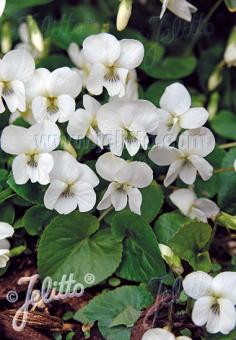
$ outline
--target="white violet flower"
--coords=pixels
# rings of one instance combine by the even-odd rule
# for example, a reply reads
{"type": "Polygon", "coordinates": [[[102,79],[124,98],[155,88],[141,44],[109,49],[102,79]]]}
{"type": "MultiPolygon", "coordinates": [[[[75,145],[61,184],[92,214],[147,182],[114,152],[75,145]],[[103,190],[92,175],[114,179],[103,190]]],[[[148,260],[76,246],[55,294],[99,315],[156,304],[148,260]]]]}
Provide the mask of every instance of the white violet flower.
{"type": "Polygon", "coordinates": [[[162,8],[161,15],[160,13],[160,18],[162,18],[167,8],[174,14],[182,19],[188,21],[189,23],[192,19],[192,13],[195,13],[197,10],[197,8],[187,1],[185,0],[161,0],[162,4],[163,2],[162,8]]]}
{"type": "MultiPolygon", "coordinates": [[[[67,67],[62,67],[51,72],[46,69],[40,69],[41,75],[43,78],[44,89],[43,87],[41,94],[35,97],[32,102],[32,110],[34,118],[37,122],[41,122],[46,119],[48,119],[54,122],[58,121],[60,123],[68,121],[70,117],[75,111],[75,99],[80,93],[82,88],[82,84],[81,79],[78,73],[74,71],[67,67]]],[[[32,91],[36,90],[33,88],[37,86],[37,78],[35,78],[35,82],[31,81],[32,91]]],[[[30,88],[28,88],[29,94],[30,92],[30,88]]]]}
{"type": "Polygon", "coordinates": [[[111,152],[117,156],[121,156],[124,146],[125,145],[130,155],[132,156],[136,154],[141,146],[145,150],[147,149],[149,141],[147,134],[154,134],[154,132],[157,128],[159,124],[158,110],[151,102],[144,100],[131,100],[115,99],[110,102],[102,106],[99,110],[97,116],[98,127],[103,134],[107,136],[107,140],[110,146],[111,152]]]}
{"type": "Polygon", "coordinates": [[[82,139],[86,136],[94,143],[102,148],[104,144],[104,137],[98,128],[97,117],[97,113],[101,105],[98,101],[86,93],[83,97],[83,104],[85,109],[80,109],[76,110],[74,114],[71,117],[68,124],[67,131],[70,137],[74,139],[82,139]]]}
{"type": "Polygon", "coordinates": [[[150,185],[153,179],[153,173],[151,168],[146,163],[137,161],[129,162],[121,158],[115,156],[109,152],[99,157],[99,158],[96,164],[96,172],[104,179],[112,183],[108,187],[100,203],[98,204],[97,209],[101,210],[106,209],[113,205],[116,211],[119,211],[125,208],[128,202],[130,210],[135,213],[141,215],[140,211],[142,202],[142,195],[138,188],[144,188],[150,185]]]}
{"type": "Polygon", "coordinates": [[[55,209],[59,214],[68,214],[78,207],[80,212],[85,212],[91,210],[94,206],[96,202],[96,195],[94,189],[99,183],[99,179],[91,169],[87,165],[79,163],[74,157],[67,152],[63,151],[54,151],[52,154],[54,162],[54,166],[50,174],[50,184],[44,196],[44,203],[46,208],[51,210],[55,209]]]}
{"type": "Polygon", "coordinates": [[[103,86],[107,89],[109,96],[119,95],[121,97],[125,95],[125,88],[128,72],[133,69],[134,69],[140,65],[144,56],[144,48],[142,43],[136,40],[130,39],[125,39],[118,41],[113,35],[106,33],[101,33],[96,35],[92,35],[86,38],[83,43],[83,52],[86,58],[92,65],[91,71],[87,83],[87,88],[89,92],[95,95],[100,95],[103,91],[103,86]]]}
{"type": "Polygon", "coordinates": [[[207,331],[214,334],[220,332],[224,334],[227,334],[236,327],[236,312],[235,308],[236,302],[236,272],[222,272],[213,278],[208,274],[202,271],[198,271],[187,275],[183,281],[183,287],[186,294],[197,301],[194,304],[192,315],[193,322],[198,326],[206,326],[207,331]]]}
{"type": "Polygon", "coordinates": [[[179,149],[173,147],[163,146],[160,147],[156,146],[149,151],[149,158],[156,164],[162,166],[166,166],[170,165],[164,183],[165,186],[169,186],[179,176],[182,181],[188,185],[195,183],[197,172],[205,182],[213,175],[213,167],[202,157],[205,157],[212,152],[215,147],[215,139],[213,133],[207,128],[203,127],[199,129],[188,130],[181,134],[179,139],[178,146],[179,149]]]}
{"type": "Polygon", "coordinates": [[[5,112],[5,107],[3,103],[2,98],[3,98],[10,112],[14,112],[18,109],[21,111],[25,111],[26,107],[25,90],[25,84],[33,75],[35,68],[35,63],[33,58],[27,51],[19,49],[10,51],[0,60],[0,113],[5,112]]]}
{"type": "Polygon", "coordinates": [[[91,64],[86,60],[83,52],[76,43],[72,42],[69,46],[68,50],[68,54],[72,62],[74,63],[77,68],[76,69],[79,73],[81,77],[83,85],[85,88],[87,85],[87,80],[91,70],[91,64]]]}
{"type": "Polygon", "coordinates": [[[209,114],[205,108],[199,107],[191,108],[191,97],[188,91],[182,84],[178,83],[174,83],[168,86],[167,86],[160,100],[160,127],[157,132],[156,145],[168,145],[176,140],[177,136],[181,129],[194,129],[202,127],[206,122],[208,120],[209,114]]]}
{"type": "Polygon", "coordinates": [[[9,252],[10,244],[7,238],[11,237],[14,233],[14,228],[10,225],[9,224],[4,222],[0,222],[0,268],[4,268],[9,260],[9,252]]]}
{"type": "Polygon", "coordinates": [[[33,183],[38,182],[43,185],[49,184],[49,174],[53,167],[53,159],[50,152],[57,148],[60,142],[60,131],[56,124],[50,121],[46,121],[40,124],[36,124],[27,129],[22,127],[11,125],[5,128],[4,129],[1,138],[1,147],[4,152],[14,155],[17,155],[13,161],[12,168],[14,179],[17,184],[24,184],[29,180],[33,183]]]}
{"type": "Polygon", "coordinates": [[[173,204],[175,204],[182,213],[192,219],[197,219],[202,222],[207,223],[207,218],[215,218],[219,214],[220,210],[216,204],[216,203],[208,199],[202,198],[198,199],[195,193],[190,189],[178,189],[172,193],[169,197],[173,204]]]}
{"type": "Polygon", "coordinates": [[[150,329],[144,333],[141,340],[192,340],[192,339],[186,336],[181,336],[175,337],[175,335],[169,331],[165,329],[161,328],[152,328],[154,329],[150,329]]]}

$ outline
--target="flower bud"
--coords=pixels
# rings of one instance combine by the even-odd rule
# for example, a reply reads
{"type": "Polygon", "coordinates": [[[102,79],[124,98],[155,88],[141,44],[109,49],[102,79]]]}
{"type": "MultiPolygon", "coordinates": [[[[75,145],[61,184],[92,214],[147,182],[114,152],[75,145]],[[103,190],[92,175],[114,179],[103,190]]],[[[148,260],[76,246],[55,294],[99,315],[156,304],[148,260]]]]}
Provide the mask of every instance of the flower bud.
{"type": "Polygon", "coordinates": [[[215,90],[222,81],[222,75],[221,70],[222,72],[222,67],[220,63],[219,65],[217,65],[213,72],[210,76],[208,80],[208,90],[211,91],[215,90]]]}
{"type": "Polygon", "coordinates": [[[217,223],[219,223],[221,225],[226,227],[227,228],[231,229],[236,230],[236,216],[233,216],[224,212],[221,212],[219,216],[217,218],[217,223]]]}
{"type": "Polygon", "coordinates": [[[180,275],[183,273],[183,267],[182,267],[180,258],[174,254],[170,247],[167,246],[163,244],[159,244],[159,247],[161,254],[162,257],[165,261],[171,268],[174,272],[180,275]]]}
{"type": "Polygon", "coordinates": [[[44,51],[44,42],[42,34],[39,28],[37,23],[33,18],[33,17],[29,15],[27,18],[27,21],[29,30],[30,40],[34,48],[41,53],[44,51]]]}
{"type": "Polygon", "coordinates": [[[212,93],[210,97],[209,103],[207,109],[207,110],[209,113],[209,120],[211,120],[213,119],[215,115],[218,110],[218,108],[220,97],[219,92],[216,91],[212,93]]]}
{"type": "Polygon", "coordinates": [[[116,26],[118,31],[121,31],[125,29],[129,21],[131,15],[132,9],[132,0],[121,0],[117,16],[116,26]]]}
{"type": "Polygon", "coordinates": [[[12,46],[12,35],[11,26],[9,21],[5,21],[2,25],[1,44],[1,50],[3,54],[5,54],[11,50],[12,46]]]}
{"type": "Polygon", "coordinates": [[[235,66],[236,66],[236,26],[235,26],[232,31],[229,37],[229,38],[226,49],[224,55],[224,60],[228,67],[235,66]]]}
{"type": "Polygon", "coordinates": [[[225,0],[225,3],[227,7],[230,12],[236,12],[236,4],[235,0],[225,0]]]}

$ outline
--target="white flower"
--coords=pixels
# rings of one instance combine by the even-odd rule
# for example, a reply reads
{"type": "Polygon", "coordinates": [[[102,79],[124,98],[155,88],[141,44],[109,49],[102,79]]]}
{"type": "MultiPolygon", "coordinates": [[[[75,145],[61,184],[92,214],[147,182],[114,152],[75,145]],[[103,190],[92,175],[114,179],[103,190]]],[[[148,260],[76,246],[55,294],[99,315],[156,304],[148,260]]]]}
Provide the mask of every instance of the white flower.
{"type": "Polygon", "coordinates": [[[126,207],[128,200],[129,207],[131,211],[137,214],[141,214],[140,210],[142,201],[142,197],[141,192],[136,188],[144,188],[150,185],[153,179],[153,173],[150,167],[143,162],[128,162],[121,158],[115,156],[109,152],[99,157],[99,158],[96,164],[96,171],[100,176],[111,183],[109,186],[97,208],[100,210],[106,209],[113,205],[116,211],[120,211],[126,207]]]}
{"type": "Polygon", "coordinates": [[[144,48],[141,42],[131,39],[125,39],[118,41],[113,35],[106,33],[102,33],[90,36],[83,41],[83,52],[87,60],[93,65],[87,82],[87,87],[88,91],[95,95],[100,95],[103,91],[103,86],[107,89],[109,96],[119,95],[121,97],[125,95],[125,87],[128,71],[134,69],[140,65],[144,56],[144,48]]]}
{"type": "Polygon", "coordinates": [[[12,226],[7,223],[3,222],[0,222],[0,268],[2,268],[6,267],[6,265],[9,259],[9,252],[10,244],[8,240],[5,239],[9,237],[10,237],[14,234],[14,230],[12,226]]]}
{"type": "Polygon", "coordinates": [[[49,184],[49,174],[53,167],[53,159],[50,153],[53,150],[60,144],[60,131],[57,126],[57,125],[49,121],[44,122],[39,124],[36,124],[27,129],[22,127],[11,125],[4,129],[1,138],[1,148],[7,153],[18,156],[13,161],[12,168],[14,179],[17,184],[25,184],[29,179],[33,183],[38,182],[43,185],[49,184]]]}
{"type": "Polygon", "coordinates": [[[33,57],[25,50],[12,50],[7,53],[0,61],[0,113],[4,112],[5,108],[2,99],[3,98],[8,108],[11,112],[15,112],[18,108],[21,111],[25,111],[26,107],[25,98],[25,84],[33,75],[35,69],[35,65],[33,57]]]}
{"type": "Polygon", "coordinates": [[[82,49],[81,51],[79,47],[76,43],[71,43],[69,46],[68,50],[68,54],[71,60],[75,65],[77,68],[78,69],[74,69],[78,71],[81,77],[84,88],[85,87],[87,86],[87,80],[91,70],[91,64],[86,60],[82,49]]]}
{"type": "Polygon", "coordinates": [[[6,4],[6,0],[0,0],[0,17],[1,17],[4,11],[6,4]]]}
{"type": "Polygon", "coordinates": [[[144,333],[141,340],[191,340],[191,338],[184,336],[175,337],[175,335],[167,330],[166,329],[158,328],[152,328],[154,329],[150,329],[144,333]]]}
{"type": "Polygon", "coordinates": [[[75,139],[82,139],[86,136],[94,143],[102,148],[104,144],[104,137],[101,133],[98,128],[97,117],[97,112],[101,106],[99,102],[89,95],[85,94],[83,97],[83,104],[85,109],[80,109],[76,110],[74,114],[70,118],[67,129],[69,136],[75,139]]]}
{"type": "MultiPolygon", "coordinates": [[[[40,70],[43,81],[44,87],[42,90],[41,94],[35,97],[32,102],[32,110],[34,118],[37,122],[41,122],[46,119],[48,119],[54,122],[65,122],[69,120],[70,116],[74,113],[75,109],[75,99],[81,91],[82,87],[81,79],[78,73],[74,71],[67,67],[63,67],[51,72],[46,69],[42,69],[40,70]]],[[[33,79],[31,83],[32,87],[32,91],[35,91],[35,87],[37,87],[37,82],[36,78],[33,85],[33,79]]],[[[28,92],[31,92],[30,88],[28,88],[28,92]]]]}
{"type": "Polygon", "coordinates": [[[173,204],[175,204],[184,215],[189,217],[192,219],[197,219],[202,222],[207,223],[207,218],[215,218],[219,214],[220,210],[216,204],[212,201],[208,199],[204,198],[198,199],[194,192],[189,189],[178,189],[172,193],[169,197],[173,204]]]}
{"type": "Polygon", "coordinates": [[[180,258],[176,255],[174,253],[171,248],[166,245],[162,244],[159,244],[159,247],[161,254],[162,257],[165,261],[172,269],[175,272],[180,275],[184,272],[183,267],[182,267],[180,258]]]}
{"type": "Polygon", "coordinates": [[[99,179],[91,169],[87,165],[79,163],[76,159],[67,152],[63,151],[54,151],[52,154],[54,162],[54,166],[52,171],[50,174],[50,184],[44,196],[44,203],[46,208],[51,210],[55,209],[59,214],[67,214],[79,207],[79,211],[84,212],[91,210],[94,206],[96,202],[96,195],[94,189],[99,183],[99,179]]]}
{"type": "Polygon", "coordinates": [[[136,100],[139,98],[138,87],[137,73],[136,70],[132,70],[130,71],[129,71],[126,82],[125,94],[124,98],[131,100],[136,100]]]}
{"type": "Polygon", "coordinates": [[[134,0],[121,0],[121,2],[119,6],[116,23],[117,30],[120,31],[124,30],[126,27],[129,21],[132,11],[132,1],[134,0]]]}
{"type": "Polygon", "coordinates": [[[213,279],[209,274],[199,271],[187,275],[183,282],[183,287],[186,294],[192,298],[197,300],[194,305],[192,313],[192,321],[198,326],[204,326],[206,323],[206,328],[209,333],[216,333],[220,332],[224,334],[227,334],[236,327],[236,313],[234,305],[236,304],[236,272],[223,272],[219,274],[213,279]]]}
{"type": "Polygon", "coordinates": [[[156,145],[168,145],[175,141],[179,132],[181,128],[186,129],[194,129],[202,127],[206,122],[209,116],[209,114],[206,109],[202,108],[191,108],[191,98],[189,93],[183,85],[179,83],[174,83],[169,86],[167,86],[160,100],[160,127],[157,132],[156,145]]]}
{"type": "Polygon", "coordinates": [[[236,26],[235,26],[232,31],[229,38],[226,49],[224,53],[224,60],[228,67],[235,66],[236,66],[236,26]]]}
{"type": "Polygon", "coordinates": [[[147,133],[152,134],[159,124],[158,109],[151,103],[145,100],[131,100],[129,101],[121,99],[115,99],[100,108],[97,115],[98,126],[101,132],[106,135],[110,146],[111,152],[116,155],[121,156],[125,144],[128,151],[131,156],[135,155],[138,151],[141,145],[144,150],[146,151],[149,141],[147,133]]]}
{"type": "Polygon", "coordinates": [[[30,34],[28,26],[26,22],[22,22],[19,26],[18,32],[21,42],[16,45],[15,48],[20,49],[24,49],[28,51],[35,58],[33,59],[38,59],[43,56],[44,48],[44,43],[43,38],[40,31],[37,32],[37,34],[30,37],[30,34]]]}
{"type": "Polygon", "coordinates": [[[186,131],[180,135],[178,146],[179,150],[173,147],[163,146],[160,147],[156,146],[149,151],[149,156],[152,161],[158,165],[165,166],[171,165],[170,166],[164,181],[164,186],[169,186],[179,176],[182,181],[187,184],[191,184],[195,183],[197,172],[205,182],[213,175],[213,167],[203,158],[212,152],[215,146],[215,139],[213,134],[208,128],[202,127],[203,128],[186,131]]]}
{"type": "Polygon", "coordinates": [[[197,10],[197,8],[187,1],[185,0],[161,0],[162,4],[163,2],[162,8],[161,15],[160,13],[160,18],[162,18],[167,8],[174,14],[182,19],[188,21],[189,23],[192,19],[192,13],[196,12],[197,10]]]}

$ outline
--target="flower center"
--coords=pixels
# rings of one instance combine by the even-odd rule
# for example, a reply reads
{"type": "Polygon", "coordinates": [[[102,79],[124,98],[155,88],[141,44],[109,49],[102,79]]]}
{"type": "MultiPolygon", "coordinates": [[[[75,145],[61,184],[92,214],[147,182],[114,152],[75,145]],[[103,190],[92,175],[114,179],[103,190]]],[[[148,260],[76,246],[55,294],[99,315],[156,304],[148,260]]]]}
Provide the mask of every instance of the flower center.
{"type": "Polygon", "coordinates": [[[74,191],[73,193],[72,188],[73,184],[68,184],[65,189],[61,194],[60,197],[63,198],[70,198],[75,196],[74,191]]]}
{"type": "Polygon", "coordinates": [[[9,96],[14,94],[13,88],[11,87],[11,83],[7,81],[4,81],[3,84],[2,95],[5,96],[9,96]]]}
{"type": "Polygon", "coordinates": [[[213,304],[211,308],[212,312],[215,314],[220,314],[220,306],[218,302],[217,302],[213,304]]]}
{"type": "Polygon", "coordinates": [[[129,143],[135,143],[133,142],[137,141],[137,139],[134,133],[131,131],[127,129],[124,129],[124,136],[125,140],[129,143]]]}
{"type": "Polygon", "coordinates": [[[104,80],[107,81],[111,82],[115,82],[119,80],[119,76],[117,72],[115,67],[113,66],[107,68],[107,72],[104,77],[104,80]]]}
{"type": "Polygon", "coordinates": [[[47,112],[51,115],[52,115],[58,112],[58,108],[56,100],[58,98],[52,97],[48,97],[47,100],[47,104],[48,104],[47,108],[47,112]]]}
{"type": "Polygon", "coordinates": [[[33,168],[37,168],[38,164],[38,162],[36,158],[36,156],[37,155],[33,154],[29,156],[27,163],[27,165],[33,168]]]}

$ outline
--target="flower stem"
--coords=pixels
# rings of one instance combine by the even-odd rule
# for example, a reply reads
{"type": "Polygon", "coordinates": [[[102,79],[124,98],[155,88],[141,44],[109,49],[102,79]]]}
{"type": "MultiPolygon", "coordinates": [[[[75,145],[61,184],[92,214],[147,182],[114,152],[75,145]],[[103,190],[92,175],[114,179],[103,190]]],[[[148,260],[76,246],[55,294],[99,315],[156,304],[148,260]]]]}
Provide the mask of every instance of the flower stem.
{"type": "Polygon", "coordinates": [[[217,173],[232,172],[235,172],[235,170],[232,166],[232,168],[225,168],[215,169],[214,171],[215,175],[217,173]]]}
{"type": "Polygon", "coordinates": [[[228,143],[219,145],[220,148],[222,149],[226,149],[234,147],[236,147],[236,142],[230,142],[232,143],[228,143]]]}
{"type": "Polygon", "coordinates": [[[101,222],[113,209],[112,205],[111,207],[110,207],[103,212],[98,219],[99,222],[101,222]]]}

